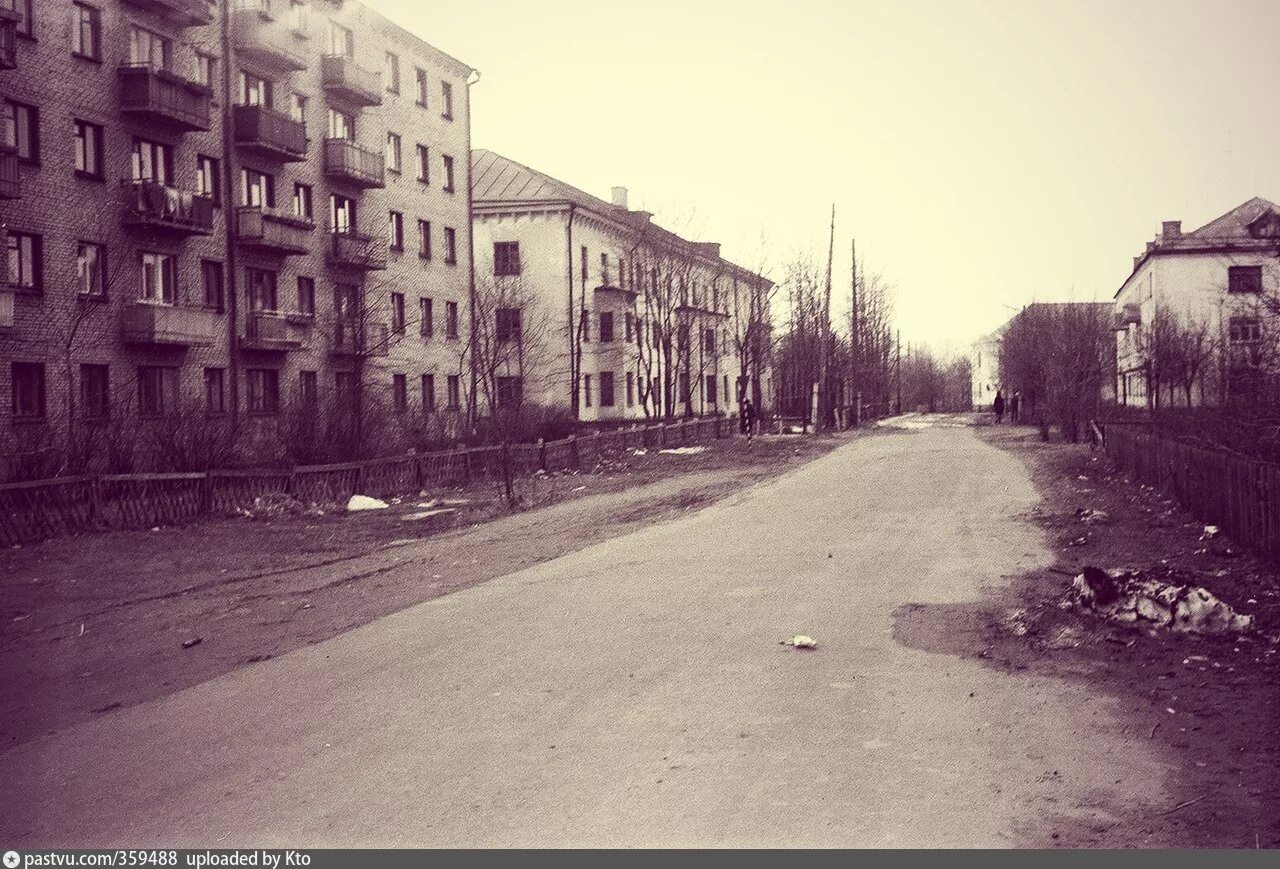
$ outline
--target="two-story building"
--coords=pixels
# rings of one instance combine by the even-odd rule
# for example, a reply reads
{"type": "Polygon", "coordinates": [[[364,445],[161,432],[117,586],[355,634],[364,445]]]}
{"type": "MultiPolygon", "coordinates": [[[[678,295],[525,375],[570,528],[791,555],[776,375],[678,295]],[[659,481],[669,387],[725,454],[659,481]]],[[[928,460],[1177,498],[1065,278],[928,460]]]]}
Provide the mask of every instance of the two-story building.
{"type": "Polygon", "coordinates": [[[752,339],[767,329],[767,301],[770,281],[723,258],[718,244],[689,241],[655,224],[649,212],[629,210],[625,188],[614,188],[609,202],[488,150],[474,150],[472,157],[474,229],[476,236],[477,377],[482,413],[488,393],[490,410],[522,402],[570,409],[584,422],[733,413],[743,392],[768,395],[767,362],[750,350],[763,342],[752,339]],[[483,339],[491,330],[496,338],[489,344],[483,339]]]}

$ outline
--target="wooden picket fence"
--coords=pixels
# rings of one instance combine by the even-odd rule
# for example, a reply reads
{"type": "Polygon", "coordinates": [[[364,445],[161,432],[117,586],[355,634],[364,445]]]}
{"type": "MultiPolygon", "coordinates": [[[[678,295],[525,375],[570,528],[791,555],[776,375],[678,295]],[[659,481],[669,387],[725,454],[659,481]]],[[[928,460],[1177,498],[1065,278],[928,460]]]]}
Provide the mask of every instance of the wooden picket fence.
{"type": "Polygon", "coordinates": [[[382,498],[485,482],[504,482],[542,472],[591,470],[606,458],[622,456],[634,450],[700,444],[737,433],[736,420],[714,417],[568,437],[561,441],[462,448],[345,463],[287,468],[231,469],[189,473],[145,473],[77,476],[0,485],[0,545],[11,545],[97,530],[137,528],[184,524],[208,515],[230,515],[253,506],[257,498],[272,496],[288,497],[307,504],[343,504],[353,493],[382,498]]]}
{"type": "Polygon", "coordinates": [[[1280,465],[1222,449],[1183,442],[1139,426],[1111,422],[1103,427],[1105,450],[1116,466],[1134,481],[1155,487],[1169,494],[1201,521],[1219,526],[1235,540],[1273,562],[1280,563],[1280,465]]]}

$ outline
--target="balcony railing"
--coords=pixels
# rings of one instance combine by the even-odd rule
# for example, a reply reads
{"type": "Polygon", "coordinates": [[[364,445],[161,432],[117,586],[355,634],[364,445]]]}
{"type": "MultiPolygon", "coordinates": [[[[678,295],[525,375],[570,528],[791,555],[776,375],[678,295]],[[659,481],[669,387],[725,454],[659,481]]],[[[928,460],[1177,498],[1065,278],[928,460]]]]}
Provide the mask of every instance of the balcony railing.
{"type": "Polygon", "coordinates": [[[307,56],[298,43],[300,39],[286,21],[277,19],[258,8],[241,8],[234,11],[231,23],[232,42],[243,56],[275,72],[286,73],[301,71],[307,69],[307,56]]]}
{"type": "Polygon", "coordinates": [[[362,188],[379,188],[385,186],[385,157],[381,152],[369,150],[361,147],[354,142],[344,139],[326,139],[324,143],[324,161],[326,174],[332,179],[349,183],[362,188]]]}
{"type": "Polygon", "coordinates": [[[329,254],[329,262],[336,266],[364,270],[382,270],[388,267],[388,247],[386,239],[379,237],[372,237],[353,232],[332,233],[329,254]]]}
{"type": "Polygon", "coordinates": [[[240,345],[245,349],[281,352],[300,349],[305,345],[308,329],[305,323],[296,322],[283,313],[263,311],[252,311],[247,315],[245,334],[240,345]]]}
{"type": "Polygon", "coordinates": [[[383,323],[360,323],[340,320],[335,325],[332,352],[337,355],[387,356],[390,338],[389,324],[383,323]]]}
{"type": "Polygon", "coordinates": [[[124,221],[126,225],[145,229],[162,230],[184,235],[208,235],[212,233],[214,207],[210,198],[156,182],[146,181],[124,181],[121,186],[124,209],[124,221]]]}
{"type": "Polygon", "coordinates": [[[17,65],[17,27],[23,16],[17,9],[12,0],[0,0],[0,70],[16,69],[17,65]]]}
{"type": "Polygon", "coordinates": [[[126,65],[119,68],[121,91],[121,110],[129,116],[174,130],[188,131],[208,131],[211,126],[211,100],[209,91],[202,86],[185,80],[172,73],[154,70],[144,65],[126,65]]]}
{"type": "Polygon", "coordinates": [[[242,246],[287,255],[301,255],[309,252],[307,234],[314,230],[314,223],[296,217],[290,213],[273,209],[245,206],[237,210],[237,238],[242,246]]]}
{"type": "Polygon", "coordinates": [[[134,345],[197,346],[208,346],[216,341],[221,322],[220,314],[208,309],[138,302],[129,305],[123,310],[122,335],[125,343],[134,345]]]}
{"type": "Polygon", "coordinates": [[[382,101],[382,90],[381,73],[366,70],[356,65],[354,60],[344,55],[327,55],[322,58],[322,85],[328,93],[356,106],[373,106],[380,105],[382,101]]]}
{"type": "Polygon", "coordinates": [[[0,153],[0,200],[16,199],[21,197],[21,179],[18,159],[15,153],[0,153]]]}
{"type": "Polygon", "coordinates": [[[124,0],[131,5],[161,15],[169,22],[182,27],[207,25],[213,22],[216,12],[216,0],[124,0]]]}
{"type": "Polygon", "coordinates": [[[306,159],[308,143],[304,124],[284,114],[262,106],[243,105],[234,107],[234,137],[236,142],[245,149],[282,162],[298,162],[306,159]]]}
{"type": "Polygon", "coordinates": [[[15,324],[15,292],[6,288],[0,288],[0,329],[12,329],[15,324]]]}

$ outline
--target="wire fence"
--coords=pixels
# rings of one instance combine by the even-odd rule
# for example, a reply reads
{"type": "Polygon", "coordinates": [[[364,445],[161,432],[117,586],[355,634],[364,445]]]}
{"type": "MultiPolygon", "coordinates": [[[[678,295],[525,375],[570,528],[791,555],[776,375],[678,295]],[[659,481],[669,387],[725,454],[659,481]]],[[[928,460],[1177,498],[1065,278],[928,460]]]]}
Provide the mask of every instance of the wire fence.
{"type": "Polygon", "coordinates": [[[464,448],[336,464],[280,468],[211,470],[207,472],[90,475],[0,484],[0,545],[24,544],[59,536],[100,530],[139,528],[185,524],[206,516],[231,515],[254,506],[258,499],[275,496],[318,505],[344,504],[354,493],[383,498],[486,482],[503,482],[510,494],[512,480],[540,473],[594,469],[601,461],[639,450],[698,444],[737,434],[737,421],[721,416],[568,437],[559,441],[464,448]]]}
{"type": "Polygon", "coordinates": [[[1184,442],[1135,425],[1111,422],[1104,426],[1104,443],[1107,454],[1120,470],[1133,480],[1165,491],[1200,520],[1219,526],[1235,540],[1274,562],[1280,563],[1280,465],[1224,449],[1184,442]]]}

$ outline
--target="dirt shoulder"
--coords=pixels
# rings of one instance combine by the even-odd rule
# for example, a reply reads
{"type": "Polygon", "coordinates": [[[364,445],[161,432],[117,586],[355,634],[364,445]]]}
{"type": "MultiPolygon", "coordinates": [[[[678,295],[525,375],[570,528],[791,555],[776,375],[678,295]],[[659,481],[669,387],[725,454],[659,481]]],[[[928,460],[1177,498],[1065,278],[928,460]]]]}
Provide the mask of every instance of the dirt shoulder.
{"type": "Polygon", "coordinates": [[[605,462],[592,472],[559,474],[519,481],[520,510],[507,510],[498,486],[432,492],[366,513],[210,520],[182,528],[114,532],[54,540],[0,551],[0,668],[7,690],[0,695],[0,750],[114,710],[171,693],[242,666],[315,643],[388,614],[707,505],[758,482],[786,472],[847,442],[848,435],[828,438],[771,437],[715,441],[700,453],[677,455],[650,451],[605,462]]]}
{"type": "Polygon", "coordinates": [[[969,615],[968,628],[956,651],[981,658],[992,666],[1087,682],[1095,691],[1110,695],[1131,720],[1125,731],[1156,746],[1175,769],[1169,790],[1176,798],[1161,814],[1136,815],[1104,829],[1068,817],[1048,819],[1053,843],[1067,846],[1280,847],[1280,646],[1268,638],[1280,633],[1280,575],[1225,537],[1202,542],[1204,525],[1161,494],[1116,474],[1103,453],[1084,446],[1040,443],[1034,429],[988,426],[980,436],[1023,460],[1045,500],[1028,518],[1042,526],[1054,544],[1059,558],[1052,569],[1015,578],[1014,585],[969,615]],[[1073,575],[1086,566],[1139,569],[1174,584],[1200,584],[1239,610],[1256,616],[1259,633],[1243,637],[1203,637],[1117,625],[1061,606],[1073,575]],[[1077,510],[1103,510],[1108,518],[1100,524],[1082,523],[1077,510]]]}

